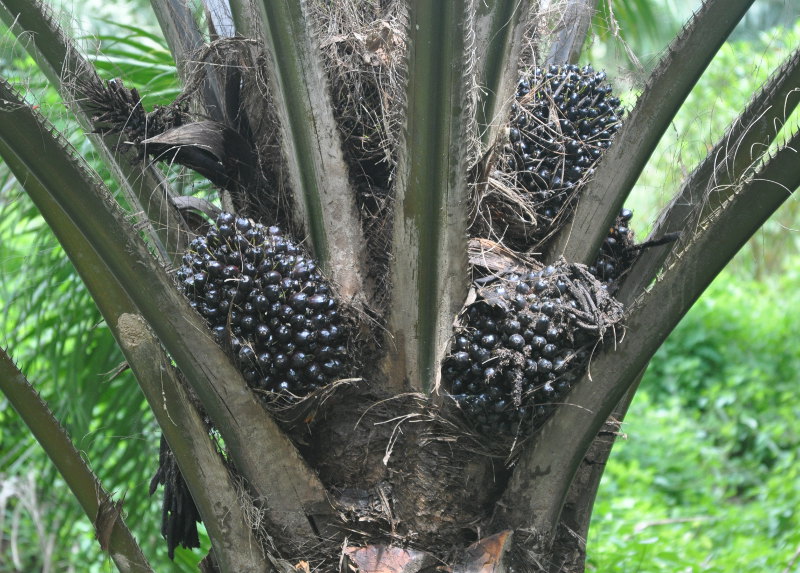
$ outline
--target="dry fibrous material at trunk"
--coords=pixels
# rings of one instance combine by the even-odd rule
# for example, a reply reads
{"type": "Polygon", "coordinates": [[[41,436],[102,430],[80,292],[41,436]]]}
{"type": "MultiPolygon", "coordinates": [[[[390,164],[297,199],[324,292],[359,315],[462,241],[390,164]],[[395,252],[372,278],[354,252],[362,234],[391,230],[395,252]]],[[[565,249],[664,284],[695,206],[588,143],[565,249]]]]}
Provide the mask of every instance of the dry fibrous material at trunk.
{"type": "Polygon", "coordinates": [[[347,10],[320,3],[315,6],[315,21],[333,102],[333,112],[339,128],[351,180],[355,193],[369,258],[369,275],[374,284],[376,307],[380,308],[387,297],[387,276],[389,260],[396,161],[395,145],[402,125],[401,103],[403,98],[402,67],[405,55],[405,34],[400,3],[359,2],[345,3],[347,10]]]}
{"type": "MultiPolygon", "coordinates": [[[[281,134],[274,100],[267,78],[266,62],[260,43],[248,38],[233,37],[214,40],[194,58],[196,62],[190,71],[191,80],[184,91],[197,97],[210,69],[219,70],[218,75],[223,75],[223,121],[225,126],[235,131],[248,143],[253,160],[247,167],[253,171],[252,179],[242,185],[230,187],[232,208],[240,215],[251,217],[265,224],[277,224],[290,236],[298,242],[304,239],[299,222],[295,220],[290,207],[291,201],[287,194],[287,166],[281,150],[281,134]],[[208,61],[212,66],[202,65],[208,61]]],[[[232,161],[241,161],[242,157],[236,156],[232,161]]]]}
{"type": "Polygon", "coordinates": [[[493,502],[498,498],[506,475],[502,459],[489,452],[467,428],[456,411],[434,405],[427,396],[416,394],[390,396],[354,388],[340,394],[337,400],[329,400],[320,407],[308,430],[306,454],[314,463],[323,481],[331,487],[346,526],[372,542],[388,542],[440,548],[444,551],[474,539],[476,525],[489,516],[493,502]]]}
{"type": "Polygon", "coordinates": [[[182,165],[199,173],[228,193],[226,202],[240,214],[279,224],[290,234],[296,234],[297,222],[290,216],[289,201],[285,194],[285,163],[280,151],[280,136],[273,103],[265,76],[265,60],[256,54],[258,46],[254,41],[242,38],[222,38],[197,51],[187,71],[188,79],[181,94],[170,105],[154,107],[149,113],[143,106],[140,95],[135,88],[127,88],[121,80],[113,79],[105,83],[90,74],[72,79],[75,95],[86,99],[96,131],[104,135],[117,135],[119,148],[133,151],[141,159],[148,157],[166,166],[182,165]],[[210,68],[207,64],[224,71],[222,90],[222,109],[210,114],[204,108],[202,95],[210,68]],[[200,113],[190,112],[193,102],[199,102],[200,113]]]}

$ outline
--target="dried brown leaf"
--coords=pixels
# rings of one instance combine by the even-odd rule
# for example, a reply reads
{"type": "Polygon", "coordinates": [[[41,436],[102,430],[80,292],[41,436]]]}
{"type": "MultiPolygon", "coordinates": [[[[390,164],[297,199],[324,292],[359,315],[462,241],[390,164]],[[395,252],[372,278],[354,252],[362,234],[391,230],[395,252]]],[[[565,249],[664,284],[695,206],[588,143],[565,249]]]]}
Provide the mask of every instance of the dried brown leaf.
{"type": "Polygon", "coordinates": [[[103,551],[108,551],[110,546],[110,541],[116,521],[120,519],[122,508],[122,501],[112,501],[109,497],[101,502],[96,516],[94,520],[95,536],[99,543],[103,551]]]}
{"type": "Polygon", "coordinates": [[[358,566],[360,573],[415,573],[426,567],[432,566],[435,562],[435,557],[425,552],[389,546],[381,546],[374,545],[365,547],[345,547],[345,552],[352,561],[358,566]]]}
{"type": "Polygon", "coordinates": [[[453,573],[503,573],[505,569],[503,563],[503,558],[511,543],[513,532],[508,529],[474,543],[465,550],[460,561],[454,568],[453,573]]]}

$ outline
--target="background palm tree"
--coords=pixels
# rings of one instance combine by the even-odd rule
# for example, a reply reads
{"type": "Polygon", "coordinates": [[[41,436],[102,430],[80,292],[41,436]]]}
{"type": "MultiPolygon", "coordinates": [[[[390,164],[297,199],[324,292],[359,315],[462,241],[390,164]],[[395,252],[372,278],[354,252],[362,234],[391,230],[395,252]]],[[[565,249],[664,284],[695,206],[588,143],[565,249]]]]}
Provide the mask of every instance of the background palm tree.
{"type": "MultiPolygon", "coordinates": [[[[580,569],[591,506],[613,432],[649,358],[708,283],[798,183],[789,144],[770,157],[752,157],[749,150],[774,140],[775,128],[795,103],[797,53],[781,68],[688,181],[654,228],[653,238],[688,228],[679,241],[653,248],[633,265],[615,296],[626,305],[626,338],[600,348],[567,400],[577,408],[560,407],[515,456],[506,488],[496,493],[491,456],[458,457],[457,476],[472,475],[475,490],[498,508],[490,513],[467,513],[435,484],[448,458],[436,444],[471,444],[472,434],[444,435],[450,404],[439,384],[454,319],[467,295],[469,203],[487,182],[497,142],[508,136],[501,128],[517,81],[520,52],[529,64],[543,49],[523,47],[524,32],[539,18],[534,5],[498,2],[479,10],[467,2],[377,6],[353,4],[286,6],[264,1],[253,14],[245,3],[205,3],[213,42],[207,50],[190,14],[181,3],[153,2],[188,89],[182,102],[145,116],[136,94],[117,84],[103,84],[34,3],[3,1],[7,22],[20,33],[33,32],[38,60],[90,131],[134,214],[126,216],[62,141],[42,131],[43,121],[8,84],[3,84],[2,154],[56,233],[86,283],[153,408],[206,525],[218,565],[224,570],[266,569],[304,560],[321,569],[332,567],[341,542],[337,530],[354,527],[366,497],[332,487],[313,472],[327,461],[318,450],[297,447],[246,389],[242,376],[164,271],[197,227],[185,211],[203,204],[173,196],[160,171],[142,159],[149,154],[197,169],[217,185],[221,204],[258,219],[282,224],[295,239],[304,238],[337,288],[340,303],[354,310],[354,344],[362,361],[380,364],[378,369],[353,370],[371,385],[355,393],[358,405],[393,403],[375,422],[418,417],[428,432],[409,430],[392,455],[405,454],[393,472],[408,470],[419,479],[369,481],[361,475],[352,486],[368,485],[391,506],[388,522],[367,527],[351,542],[350,556],[367,572],[371,548],[402,539],[416,550],[394,557],[418,562],[417,571],[435,561],[470,562],[471,528],[479,521],[484,550],[498,561],[509,547],[509,568],[580,569]],[[366,99],[360,123],[346,125],[349,98],[365,83],[346,82],[329,47],[380,24],[374,56],[375,77],[385,81],[378,104],[366,99]],[[222,438],[227,459],[249,486],[243,491],[209,439],[205,412],[222,438]],[[261,515],[275,546],[261,548],[251,515],[261,515]],[[441,551],[443,523],[451,525],[445,542],[460,549],[441,551]],[[230,28],[257,42],[229,37],[230,28]],[[336,92],[329,96],[323,68],[336,92]]],[[[570,225],[555,233],[540,260],[592,263],[639,172],[691,86],[750,3],[708,2],[672,45],[579,201],[570,225]]],[[[324,411],[315,417],[316,434],[342,429],[324,411]]],[[[104,520],[94,521],[122,569],[119,545],[104,535],[104,520]]],[[[354,408],[346,393],[337,408],[354,408]]],[[[12,401],[24,391],[8,385],[12,401]]],[[[581,35],[565,37],[580,45],[581,35]]]]}

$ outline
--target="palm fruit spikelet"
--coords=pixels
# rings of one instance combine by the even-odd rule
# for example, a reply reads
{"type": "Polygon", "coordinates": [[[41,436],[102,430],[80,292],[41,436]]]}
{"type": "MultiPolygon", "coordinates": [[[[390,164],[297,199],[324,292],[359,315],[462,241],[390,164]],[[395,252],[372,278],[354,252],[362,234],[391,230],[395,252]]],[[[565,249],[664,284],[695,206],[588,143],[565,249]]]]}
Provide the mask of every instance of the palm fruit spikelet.
{"type": "Polygon", "coordinates": [[[606,330],[621,319],[622,309],[605,288],[583,265],[562,263],[553,266],[492,278],[488,284],[477,288],[477,299],[462,311],[460,324],[455,331],[450,354],[443,363],[443,386],[460,407],[469,423],[481,434],[494,437],[523,435],[542,423],[566,394],[585,368],[592,348],[601,340],[606,330]]]}
{"type": "Polygon", "coordinates": [[[635,259],[638,253],[634,240],[634,233],[629,225],[634,213],[629,209],[623,208],[618,215],[599,251],[598,256],[594,263],[589,267],[589,271],[600,280],[608,283],[616,281],[622,277],[635,259]]]}
{"type": "Polygon", "coordinates": [[[180,286],[194,308],[204,317],[218,343],[234,357],[248,385],[267,397],[279,396],[285,401],[304,396],[342,377],[344,373],[347,353],[347,323],[329,285],[320,273],[315,262],[297,245],[283,235],[277,227],[266,227],[249,219],[222,212],[206,234],[193,239],[177,273],[180,286]]]}
{"type": "Polygon", "coordinates": [[[152,497],[160,484],[164,488],[162,508],[161,534],[167,542],[169,559],[174,559],[174,552],[176,547],[181,546],[189,549],[200,547],[200,542],[197,527],[197,523],[201,522],[201,517],[178,466],[174,456],[163,434],[160,441],[159,468],[150,483],[149,493],[152,497]]]}
{"type": "Polygon", "coordinates": [[[523,251],[538,247],[563,225],[575,204],[582,185],[593,175],[595,166],[619,129],[623,112],[618,98],[611,96],[612,87],[605,82],[606,73],[593,70],[592,66],[552,65],[545,69],[536,68],[519,81],[515,101],[512,105],[508,132],[508,141],[501,152],[486,196],[478,201],[479,220],[485,228],[480,233],[502,238],[506,245],[523,251]]]}
{"type": "Polygon", "coordinates": [[[122,151],[134,149],[143,156],[145,151],[140,145],[143,140],[160,134],[172,128],[180,126],[190,121],[186,97],[182,96],[166,106],[155,106],[150,113],[146,111],[142,103],[142,99],[136,88],[127,88],[121,79],[112,79],[103,83],[92,74],[86,73],[75,78],[78,89],[85,95],[85,104],[90,113],[95,132],[102,135],[121,134],[117,148],[122,151]]]}

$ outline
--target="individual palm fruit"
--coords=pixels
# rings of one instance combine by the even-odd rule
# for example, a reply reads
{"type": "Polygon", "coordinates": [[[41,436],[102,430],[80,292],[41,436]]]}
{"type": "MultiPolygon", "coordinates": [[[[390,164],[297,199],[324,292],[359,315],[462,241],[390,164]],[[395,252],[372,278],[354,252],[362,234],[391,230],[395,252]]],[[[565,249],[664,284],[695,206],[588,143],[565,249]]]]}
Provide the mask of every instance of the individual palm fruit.
{"type": "Polygon", "coordinates": [[[590,272],[603,282],[614,282],[623,275],[634,261],[637,253],[634,249],[634,234],[629,225],[634,213],[630,209],[622,208],[607,236],[593,265],[588,268],[590,272]]]}
{"type": "Polygon", "coordinates": [[[564,397],[585,367],[591,349],[601,339],[605,329],[621,319],[621,306],[609,296],[607,290],[581,265],[562,264],[524,273],[508,275],[478,289],[478,299],[463,311],[460,326],[456,328],[449,355],[443,362],[443,386],[454,398],[477,431],[486,435],[514,436],[540,424],[564,397]]]}
{"type": "Polygon", "coordinates": [[[499,170],[517,180],[511,185],[517,190],[525,204],[525,209],[513,208],[509,212],[524,219],[524,226],[516,224],[509,215],[486,217],[493,221],[494,233],[524,249],[535,247],[552,234],[576,202],[578,189],[593,174],[595,166],[620,126],[623,113],[619,99],[611,96],[612,87],[605,83],[606,73],[593,70],[592,66],[552,65],[545,69],[537,68],[520,80],[512,107],[506,148],[499,170]]]}
{"type": "Polygon", "coordinates": [[[346,344],[348,327],[329,285],[320,273],[314,261],[276,227],[268,227],[223,211],[206,234],[192,241],[177,275],[181,287],[193,306],[206,320],[218,342],[235,358],[247,383],[255,389],[281,394],[285,397],[303,396],[343,376],[347,353],[346,344]]]}

